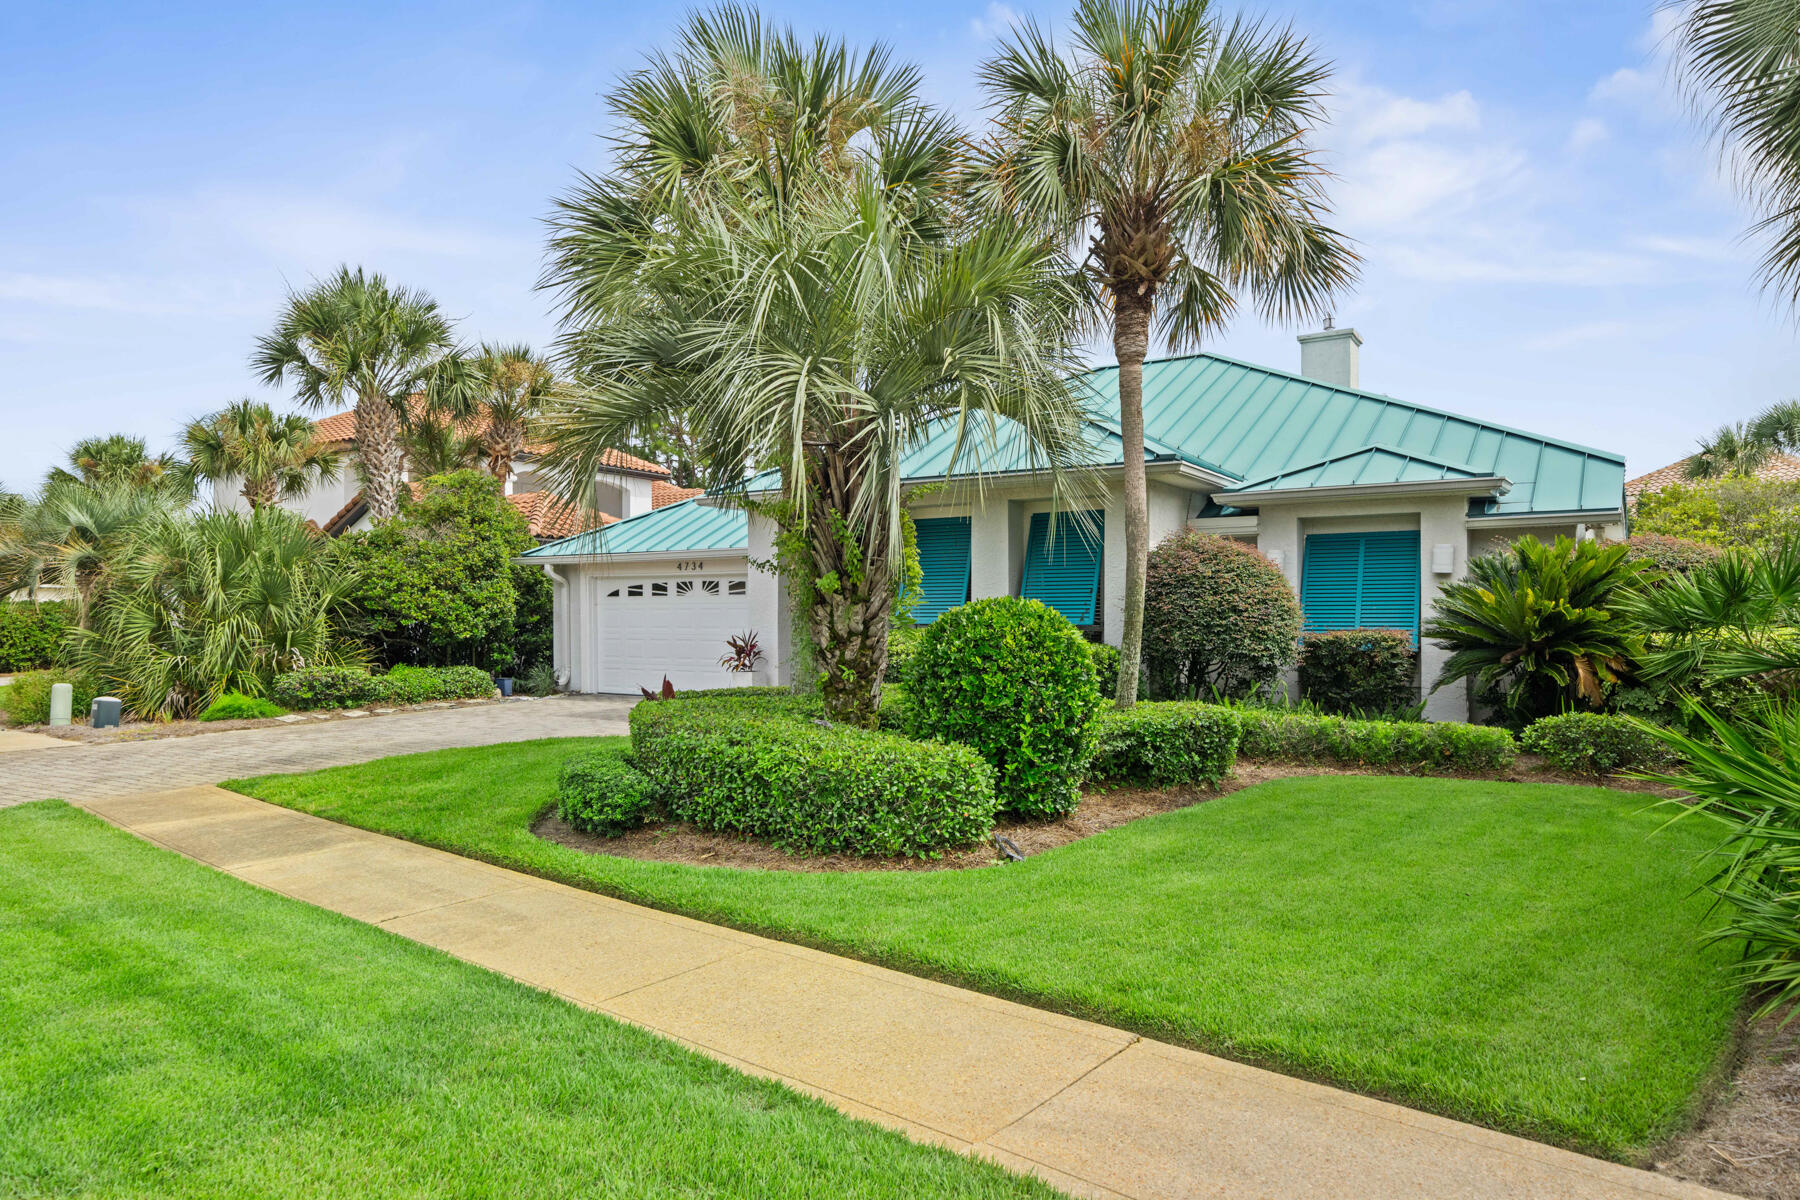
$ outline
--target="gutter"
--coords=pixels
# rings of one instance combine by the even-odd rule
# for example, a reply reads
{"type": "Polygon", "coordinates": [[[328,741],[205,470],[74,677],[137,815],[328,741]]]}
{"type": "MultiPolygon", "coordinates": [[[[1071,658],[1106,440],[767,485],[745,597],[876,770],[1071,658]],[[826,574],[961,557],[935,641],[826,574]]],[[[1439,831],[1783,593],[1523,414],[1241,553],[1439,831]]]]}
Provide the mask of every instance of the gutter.
{"type": "Polygon", "coordinates": [[[1424,481],[1264,489],[1241,491],[1223,491],[1215,494],[1215,499],[1238,507],[1281,502],[1296,502],[1404,495],[1460,494],[1467,496],[1507,494],[1512,482],[1503,476],[1483,477],[1424,481]]]}

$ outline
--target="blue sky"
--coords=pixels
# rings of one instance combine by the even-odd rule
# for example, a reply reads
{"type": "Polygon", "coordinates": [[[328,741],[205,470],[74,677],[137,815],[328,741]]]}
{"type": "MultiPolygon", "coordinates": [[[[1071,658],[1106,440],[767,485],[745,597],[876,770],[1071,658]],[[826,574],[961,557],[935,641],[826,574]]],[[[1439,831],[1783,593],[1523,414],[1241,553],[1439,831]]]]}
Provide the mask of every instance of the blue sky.
{"type": "MultiPolygon", "coordinates": [[[[0,366],[0,485],[29,488],[77,436],[125,429],[166,447],[181,421],[260,390],[245,367],[254,338],[271,323],[286,289],[350,261],[432,292],[471,339],[549,341],[556,332],[536,280],[545,211],[578,169],[604,166],[605,91],[679,22],[681,9],[621,4],[146,5],[13,2],[0,16],[0,366]]],[[[1754,250],[1737,239],[1746,217],[1665,79],[1654,4],[1477,0],[1277,1],[1240,10],[1290,22],[1335,63],[1333,121],[1317,138],[1332,153],[1340,226],[1362,244],[1365,281],[1337,312],[1364,335],[1364,387],[1625,453],[1634,474],[1686,454],[1700,433],[1790,395],[1799,357],[1792,318],[1753,287],[1754,250]]],[[[803,29],[885,41],[924,69],[929,95],[975,123],[982,118],[971,74],[997,31],[1022,12],[1060,26],[1063,6],[922,0],[906,5],[765,4],[764,10],[803,29]]],[[[1295,332],[1242,319],[1210,348],[1255,361],[1297,368],[1295,332]]]]}

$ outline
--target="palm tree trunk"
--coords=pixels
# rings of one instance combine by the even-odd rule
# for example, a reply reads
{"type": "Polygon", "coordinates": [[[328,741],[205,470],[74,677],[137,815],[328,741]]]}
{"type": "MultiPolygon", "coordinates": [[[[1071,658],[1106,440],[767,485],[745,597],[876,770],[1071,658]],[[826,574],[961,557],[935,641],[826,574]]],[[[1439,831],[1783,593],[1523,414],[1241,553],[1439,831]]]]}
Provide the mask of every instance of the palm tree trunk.
{"type": "Polygon", "coordinates": [[[363,492],[371,520],[377,522],[390,519],[398,514],[398,493],[402,478],[403,455],[397,412],[387,398],[379,395],[360,396],[355,408],[356,420],[356,447],[363,474],[363,492]]]}
{"type": "Polygon", "coordinates": [[[490,425],[489,434],[487,467],[490,474],[499,481],[503,492],[511,477],[514,463],[523,447],[523,430],[509,427],[499,430],[490,425]]]}
{"type": "Polygon", "coordinates": [[[1147,491],[1144,450],[1143,393],[1143,365],[1148,349],[1148,331],[1154,300],[1126,291],[1115,298],[1114,345],[1117,362],[1122,444],[1126,558],[1123,620],[1115,704],[1120,710],[1133,707],[1137,698],[1141,659],[1148,544],[1147,491]]]}
{"type": "Polygon", "coordinates": [[[258,478],[246,477],[240,491],[252,514],[275,501],[276,483],[274,476],[258,478]]]}
{"type": "Polygon", "coordinates": [[[808,619],[826,714],[830,719],[866,728],[876,724],[886,663],[895,577],[886,539],[879,530],[865,540],[845,521],[831,519],[848,515],[857,484],[858,465],[836,448],[826,449],[816,462],[814,504],[806,537],[815,581],[808,619]]]}

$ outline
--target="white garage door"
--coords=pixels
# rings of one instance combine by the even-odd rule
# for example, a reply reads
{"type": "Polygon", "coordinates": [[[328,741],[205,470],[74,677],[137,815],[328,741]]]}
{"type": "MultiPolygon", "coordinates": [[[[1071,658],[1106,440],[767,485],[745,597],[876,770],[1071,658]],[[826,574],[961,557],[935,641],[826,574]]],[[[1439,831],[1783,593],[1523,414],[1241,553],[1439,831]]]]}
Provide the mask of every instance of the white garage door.
{"type": "Polygon", "coordinates": [[[645,576],[601,579],[595,591],[599,691],[635,694],[640,687],[656,690],[665,676],[681,690],[730,686],[749,682],[749,675],[732,673],[719,666],[719,658],[727,652],[725,638],[746,632],[748,606],[744,577],[645,576]]]}

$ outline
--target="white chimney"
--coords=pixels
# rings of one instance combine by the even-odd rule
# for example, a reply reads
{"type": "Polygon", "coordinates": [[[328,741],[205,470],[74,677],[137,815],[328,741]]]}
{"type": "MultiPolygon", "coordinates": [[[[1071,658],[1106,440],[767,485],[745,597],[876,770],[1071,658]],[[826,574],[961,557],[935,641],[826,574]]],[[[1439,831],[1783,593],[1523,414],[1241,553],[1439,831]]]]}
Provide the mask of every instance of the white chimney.
{"type": "Polygon", "coordinates": [[[1298,338],[1301,348],[1301,375],[1331,386],[1355,389],[1359,387],[1359,349],[1363,341],[1353,328],[1333,329],[1331,318],[1327,318],[1323,331],[1301,334],[1298,338]]]}

